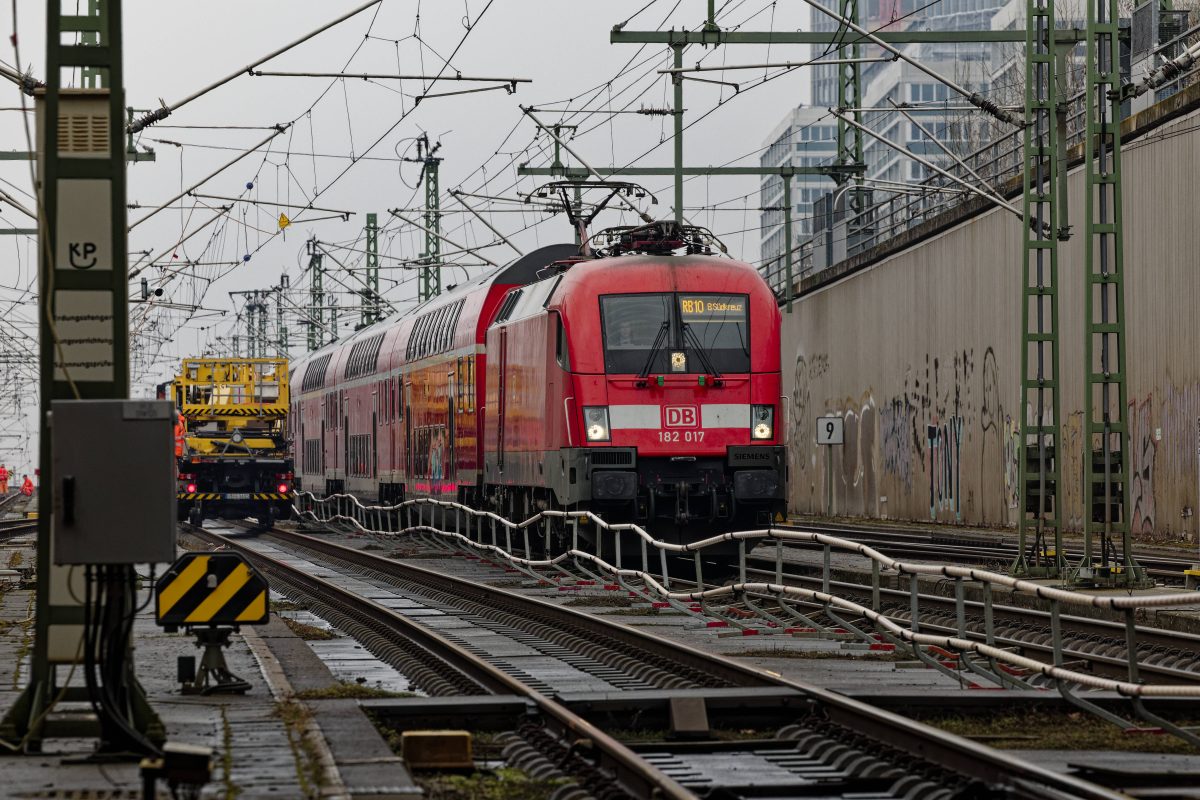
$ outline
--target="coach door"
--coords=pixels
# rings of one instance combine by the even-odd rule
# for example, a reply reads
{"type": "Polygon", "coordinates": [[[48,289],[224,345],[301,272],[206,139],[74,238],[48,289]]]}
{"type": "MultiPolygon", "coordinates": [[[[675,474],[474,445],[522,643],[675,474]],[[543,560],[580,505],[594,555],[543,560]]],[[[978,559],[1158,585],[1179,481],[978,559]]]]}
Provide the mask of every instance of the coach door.
{"type": "Polygon", "coordinates": [[[456,382],[456,373],[452,370],[447,372],[447,436],[443,470],[446,481],[451,485],[456,485],[457,478],[456,445],[457,419],[456,420],[457,398],[459,389],[456,382]]]}
{"type": "Polygon", "coordinates": [[[410,380],[405,380],[403,401],[405,412],[405,424],[404,459],[406,480],[410,482],[414,481],[414,461],[413,452],[414,448],[413,431],[413,418],[411,404],[412,385],[410,380]]]}
{"type": "Polygon", "coordinates": [[[498,391],[497,418],[497,470],[503,472],[505,454],[505,437],[507,424],[506,411],[507,363],[507,327],[502,327],[499,331],[500,338],[497,387],[498,391]]]}

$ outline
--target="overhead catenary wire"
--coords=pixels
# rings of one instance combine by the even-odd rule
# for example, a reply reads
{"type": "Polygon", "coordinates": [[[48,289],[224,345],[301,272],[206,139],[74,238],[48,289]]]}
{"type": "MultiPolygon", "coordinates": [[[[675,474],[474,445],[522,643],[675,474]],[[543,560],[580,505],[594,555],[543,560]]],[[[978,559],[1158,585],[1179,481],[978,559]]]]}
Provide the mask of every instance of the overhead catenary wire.
{"type": "Polygon", "coordinates": [[[490,230],[497,235],[515,251],[518,255],[523,256],[525,252],[496,228],[474,208],[462,198],[462,193],[452,189],[450,193],[464,208],[477,218],[490,230]]]}
{"type": "Polygon", "coordinates": [[[136,133],[153,124],[166,118],[183,106],[203,96],[240,76],[248,73],[256,67],[286,52],[367,9],[379,4],[383,0],[368,0],[368,1],[284,46],[277,49],[257,60],[172,104],[161,104],[159,108],[149,112],[127,126],[126,132],[131,134],[136,133]]]}
{"type": "Polygon", "coordinates": [[[970,184],[928,160],[893,142],[850,117],[830,109],[830,113],[871,137],[903,153],[929,169],[960,185],[970,192],[998,206],[1007,210],[1024,221],[1024,216],[1021,210],[1006,201],[1003,197],[986,192],[970,184]]]}
{"type": "Polygon", "coordinates": [[[495,77],[465,76],[460,74],[437,76],[433,75],[376,73],[331,72],[269,71],[251,70],[247,74],[256,77],[306,77],[373,80],[402,80],[487,82],[507,84],[532,83],[532,79],[511,77],[495,77]]]}
{"type": "Polygon", "coordinates": [[[495,267],[502,266],[479,252],[479,248],[473,248],[467,247],[449,238],[441,233],[413,220],[393,209],[388,212],[406,223],[438,238],[456,248],[469,253],[495,267]]]}
{"type": "Polygon", "coordinates": [[[999,106],[979,93],[965,89],[956,82],[917,60],[906,55],[902,51],[846,17],[824,6],[817,0],[802,0],[808,5],[862,36],[878,46],[961,95],[969,102],[1004,123],[1021,127],[1025,125],[1024,118],[999,106]]]}
{"type": "Polygon", "coordinates": [[[195,189],[204,184],[251,154],[266,145],[289,128],[292,122],[285,125],[278,125],[273,132],[256,145],[246,150],[231,160],[211,172],[203,178],[132,223],[127,227],[131,230],[154,216],[176,201],[189,194],[195,189]]]}

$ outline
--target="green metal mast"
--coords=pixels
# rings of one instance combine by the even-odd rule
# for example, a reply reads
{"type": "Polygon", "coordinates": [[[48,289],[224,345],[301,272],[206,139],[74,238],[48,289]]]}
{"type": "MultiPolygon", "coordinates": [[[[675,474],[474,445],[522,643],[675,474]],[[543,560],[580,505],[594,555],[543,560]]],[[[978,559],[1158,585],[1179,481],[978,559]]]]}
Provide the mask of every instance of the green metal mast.
{"type": "MultiPolygon", "coordinates": [[[[860,38],[843,26],[838,34],[853,36],[852,44],[839,48],[838,59],[843,62],[837,66],[838,78],[838,105],[843,114],[849,113],[855,122],[861,124],[862,93],[861,88],[861,67],[857,60],[861,57],[860,38]]],[[[862,129],[850,124],[845,119],[839,117],[836,164],[850,166],[864,164],[864,142],[862,129]]],[[[864,222],[859,216],[864,209],[864,198],[861,189],[863,173],[852,173],[858,188],[849,191],[848,233],[864,222]]],[[[841,0],[840,13],[843,18],[859,23],[858,0],[841,0]]],[[[839,187],[852,178],[850,172],[839,174],[835,179],[839,187]]],[[[793,245],[789,237],[788,244],[789,253],[793,245]]]]}
{"type": "MultiPolygon", "coordinates": [[[[672,74],[673,90],[673,125],[674,211],[675,221],[680,224],[684,222],[683,151],[683,118],[684,112],[683,83],[684,77],[682,73],[676,72],[672,74]]],[[[680,43],[672,43],[673,66],[676,70],[682,68],[685,45],[680,43]]],[[[715,23],[710,15],[707,25],[715,29],[715,23]]]]}
{"type": "Polygon", "coordinates": [[[1128,455],[1129,439],[1125,326],[1121,174],[1119,14],[1117,0],[1088,0],[1087,43],[1085,189],[1085,377],[1084,554],[1075,578],[1082,583],[1130,587],[1150,585],[1144,570],[1133,557],[1128,455]],[[1120,537],[1121,551],[1116,550],[1115,538],[1120,537]]]}
{"type": "Polygon", "coordinates": [[[276,329],[277,339],[276,346],[277,356],[283,358],[288,357],[289,336],[284,314],[284,303],[283,294],[285,290],[289,288],[290,281],[287,274],[282,274],[279,286],[275,287],[276,303],[276,329]]]}
{"type": "Polygon", "coordinates": [[[418,291],[418,299],[423,302],[441,293],[441,266],[440,211],[439,166],[442,159],[434,156],[435,151],[440,148],[440,143],[430,147],[427,135],[423,133],[418,140],[418,160],[423,163],[423,177],[425,188],[425,220],[426,233],[423,257],[426,265],[421,268],[418,291]]]}
{"type": "Polygon", "coordinates": [[[324,341],[324,314],[325,298],[323,288],[323,255],[314,240],[309,240],[308,247],[310,258],[309,262],[310,276],[309,280],[310,292],[310,301],[307,343],[309,352],[322,348],[324,341]]]}
{"type": "Polygon", "coordinates": [[[366,327],[381,319],[379,297],[379,279],[378,226],[376,213],[367,213],[366,218],[365,236],[366,240],[366,287],[361,294],[361,306],[360,327],[366,327]]]}
{"type": "Polygon", "coordinates": [[[1058,577],[1065,574],[1062,545],[1060,486],[1060,407],[1058,259],[1058,154],[1057,93],[1054,0],[1027,0],[1025,120],[1023,155],[1024,194],[1021,371],[1021,452],[1019,464],[1020,512],[1019,525],[1020,549],[1011,571],[1021,576],[1058,577]]]}
{"type": "Polygon", "coordinates": [[[257,321],[258,325],[257,336],[257,345],[258,357],[263,358],[268,357],[269,346],[268,325],[268,309],[266,301],[267,293],[265,291],[256,293],[257,309],[257,321]]]}
{"type": "MultiPolygon", "coordinates": [[[[64,14],[62,0],[48,0],[46,7],[46,89],[38,101],[38,152],[40,420],[49,420],[52,400],[129,398],[128,285],[122,21],[121,0],[90,0],[86,16],[64,14]],[[84,89],[63,89],[63,78],[78,69],[84,89]]],[[[100,738],[100,753],[143,748],[137,736],[161,744],[165,733],[134,674],[132,652],[125,659],[125,673],[116,685],[103,686],[124,720],[105,713],[93,718],[51,718],[54,703],[87,701],[91,693],[59,682],[59,669],[79,663],[83,655],[83,581],[78,570],[55,565],[51,529],[55,481],[52,458],[52,428],[44,426],[39,441],[40,478],[34,631],[27,685],[0,723],[0,737],[25,752],[40,752],[45,738],[72,737],[100,738]]],[[[109,582],[133,581],[132,567],[110,567],[109,582]]],[[[126,607],[131,615],[137,598],[124,591],[126,607]]]]}

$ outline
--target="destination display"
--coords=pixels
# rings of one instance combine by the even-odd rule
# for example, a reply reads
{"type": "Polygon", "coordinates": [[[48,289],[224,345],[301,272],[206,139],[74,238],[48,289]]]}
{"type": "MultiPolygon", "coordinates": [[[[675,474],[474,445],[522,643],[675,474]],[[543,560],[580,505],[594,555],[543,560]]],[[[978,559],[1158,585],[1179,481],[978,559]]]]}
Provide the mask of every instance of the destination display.
{"type": "Polygon", "coordinates": [[[741,322],[745,320],[747,299],[744,295],[680,295],[679,300],[679,309],[682,320],[686,322],[701,321],[718,321],[741,322]]]}

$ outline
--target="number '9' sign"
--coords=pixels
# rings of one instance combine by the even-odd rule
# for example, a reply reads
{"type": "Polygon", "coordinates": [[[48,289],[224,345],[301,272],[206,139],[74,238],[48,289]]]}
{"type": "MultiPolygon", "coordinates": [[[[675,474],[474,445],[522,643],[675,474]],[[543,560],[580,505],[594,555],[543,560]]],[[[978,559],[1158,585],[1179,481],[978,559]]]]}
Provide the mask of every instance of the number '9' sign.
{"type": "Polygon", "coordinates": [[[816,424],[816,439],[818,445],[842,445],[844,441],[844,419],[836,416],[817,417],[816,424]]]}

